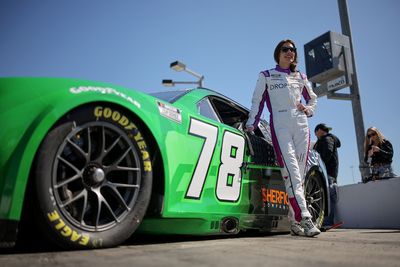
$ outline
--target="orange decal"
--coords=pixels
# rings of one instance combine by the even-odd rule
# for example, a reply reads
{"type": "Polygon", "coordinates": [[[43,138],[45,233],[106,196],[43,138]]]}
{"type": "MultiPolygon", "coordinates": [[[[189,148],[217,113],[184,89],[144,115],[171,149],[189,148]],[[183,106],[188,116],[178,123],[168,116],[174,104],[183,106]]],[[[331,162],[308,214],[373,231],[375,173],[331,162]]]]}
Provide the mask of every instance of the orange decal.
{"type": "Polygon", "coordinates": [[[284,191],[279,190],[275,189],[268,189],[263,187],[262,190],[262,194],[263,202],[266,202],[274,204],[281,204],[288,205],[288,194],[284,191]]]}

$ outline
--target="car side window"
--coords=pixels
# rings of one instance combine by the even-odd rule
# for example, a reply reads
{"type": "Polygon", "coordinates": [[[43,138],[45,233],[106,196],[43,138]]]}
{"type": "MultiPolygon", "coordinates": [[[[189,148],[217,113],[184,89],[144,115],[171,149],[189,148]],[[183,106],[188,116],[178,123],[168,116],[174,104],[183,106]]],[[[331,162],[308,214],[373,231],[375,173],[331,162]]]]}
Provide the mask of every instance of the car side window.
{"type": "Polygon", "coordinates": [[[197,105],[199,114],[216,121],[228,125],[232,127],[237,128],[247,119],[248,113],[245,109],[240,107],[233,102],[229,100],[220,98],[215,96],[210,96],[201,100],[197,105]]]}
{"type": "Polygon", "coordinates": [[[247,119],[247,111],[241,108],[234,103],[234,102],[216,97],[210,97],[210,101],[214,109],[221,121],[223,123],[232,127],[237,128],[241,123],[247,119]]]}
{"type": "Polygon", "coordinates": [[[199,114],[216,121],[219,122],[221,122],[218,116],[214,110],[210,101],[208,98],[203,98],[197,105],[199,114]]]}

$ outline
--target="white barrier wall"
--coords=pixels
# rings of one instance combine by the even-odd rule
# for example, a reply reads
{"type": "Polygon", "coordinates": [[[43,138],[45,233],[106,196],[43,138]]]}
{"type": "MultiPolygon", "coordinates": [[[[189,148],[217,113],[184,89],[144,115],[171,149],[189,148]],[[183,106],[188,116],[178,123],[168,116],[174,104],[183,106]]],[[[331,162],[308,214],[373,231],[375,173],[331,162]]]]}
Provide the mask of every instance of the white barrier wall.
{"type": "Polygon", "coordinates": [[[363,184],[357,184],[341,186],[339,188],[339,198],[336,209],[336,217],[335,221],[344,221],[342,228],[364,228],[395,229],[400,229],[400,178],[392,178],[385,180],[373,181],[363,184]]]}

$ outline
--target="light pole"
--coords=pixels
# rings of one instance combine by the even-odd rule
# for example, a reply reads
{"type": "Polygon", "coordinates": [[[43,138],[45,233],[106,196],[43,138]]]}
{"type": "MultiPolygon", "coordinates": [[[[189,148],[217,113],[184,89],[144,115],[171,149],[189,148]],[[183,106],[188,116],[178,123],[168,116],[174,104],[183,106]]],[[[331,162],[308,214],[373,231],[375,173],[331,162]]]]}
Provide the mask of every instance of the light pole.
{"type": "Polygon", "coordinates": [[[352,173],[352,177],[353,183],[355,183],[354,176],[354,166],[352,165],[350,166],[352,173]]]}
{"type": "Polygon", "coordinates": [[[357,145],[358,149],[359,163],[359,169],[361,173],[362,178],[369,175],[369,170],[366,165],[364,161],[364,139],[365,131],[363,119],[363,115],[361,105],[360,95],[359,91],[357,75],[352,38],[350,25],[348,12],[347,1],[345,0],[338,0],[339,13],[340,17],[342,32],[345,35],[349,37],[350,44],[352,65],[353,67],[352,83],[350,87],[350,91],[353,113],[354,123],[356,134],[357,145]]]}
{"type": "Polygon", "coordinates": [[[204,76],[197,73],[187,68],[185,64],[179,61],[175,61],[170,64],[170,68],[176,71],[184,71],[198,78],[198,81],[174,81],[170,79],[166,79],[162,80],[162,84],[165,86],[174,86],[177,84],[196,84],[199,86],[197,87],[202,87],[204,78],[204,76]]]}

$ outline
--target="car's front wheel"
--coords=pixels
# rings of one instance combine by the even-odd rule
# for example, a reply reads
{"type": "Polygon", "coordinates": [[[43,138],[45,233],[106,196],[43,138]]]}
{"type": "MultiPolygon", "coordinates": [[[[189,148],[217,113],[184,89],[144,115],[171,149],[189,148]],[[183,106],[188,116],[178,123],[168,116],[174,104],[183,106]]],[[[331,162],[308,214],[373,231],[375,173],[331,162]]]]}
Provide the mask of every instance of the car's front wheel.
{"type": "Polygon", "coordinates": [[[53,243],[64,248],[84,248],[111,247],[120,244],[134,232],[141,222],[149,203],[152,184],[152,168],[147,141],[144,134],[133,118],[123,110],[115,106],[103,104],[78,108],[66,116],[49,132],[41,145],[37,155],[34,173],[34,216],[44,236],[53,243]]]}

